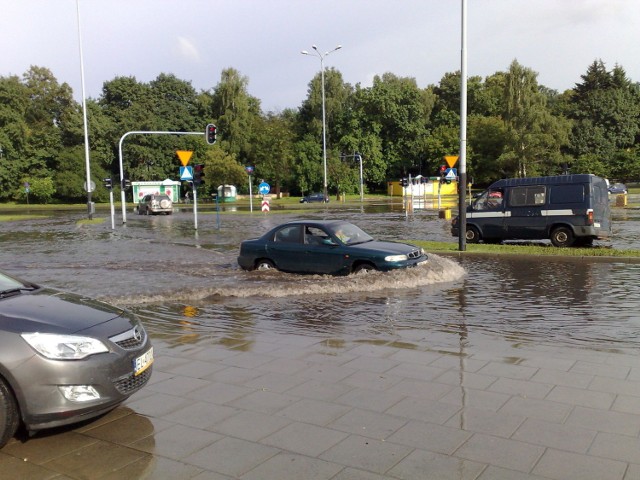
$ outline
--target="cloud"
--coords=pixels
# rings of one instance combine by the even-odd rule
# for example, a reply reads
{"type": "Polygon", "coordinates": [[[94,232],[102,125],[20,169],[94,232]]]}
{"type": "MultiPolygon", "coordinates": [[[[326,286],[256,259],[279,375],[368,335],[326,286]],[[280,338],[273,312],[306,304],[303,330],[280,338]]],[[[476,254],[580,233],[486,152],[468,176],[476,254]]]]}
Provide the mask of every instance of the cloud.
{"type": "Polygon", "coordinates": [[[186,37],[178,36],[177,39],[177,44],[174,49],[177,54],[182,58],[191,62],[198,63],[202,60],[198,49],[192,41],[186,37]]]}

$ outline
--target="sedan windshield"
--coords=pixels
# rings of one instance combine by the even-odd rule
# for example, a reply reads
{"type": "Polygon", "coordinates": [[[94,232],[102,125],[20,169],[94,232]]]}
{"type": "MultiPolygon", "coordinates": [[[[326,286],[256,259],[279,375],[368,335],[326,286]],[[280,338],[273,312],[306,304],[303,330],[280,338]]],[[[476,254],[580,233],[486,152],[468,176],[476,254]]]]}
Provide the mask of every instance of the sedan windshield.
{"type": "Polygon", "coordinates": [[[338,225],[332,229],[331,233],[343,243],[347,245],[352,245],[371,241],[374,239],[358,227],[352,224],[346,223],[338,225]]]}

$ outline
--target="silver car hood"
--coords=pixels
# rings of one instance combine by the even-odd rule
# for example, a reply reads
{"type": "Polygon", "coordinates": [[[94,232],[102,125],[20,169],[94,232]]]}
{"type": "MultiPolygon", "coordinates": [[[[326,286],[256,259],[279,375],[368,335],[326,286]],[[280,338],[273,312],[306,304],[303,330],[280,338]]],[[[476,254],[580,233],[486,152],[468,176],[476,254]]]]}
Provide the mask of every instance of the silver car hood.
{"type": "Polygon", "coordinates": [[[123,315],[123,310],[100,301],[79,295],[48,289],[40,289],[33,292],[27,292],[0,300],[0,329],[18,332],[67,333],[77,333],[82,331],[110,321],[123,315]]]}

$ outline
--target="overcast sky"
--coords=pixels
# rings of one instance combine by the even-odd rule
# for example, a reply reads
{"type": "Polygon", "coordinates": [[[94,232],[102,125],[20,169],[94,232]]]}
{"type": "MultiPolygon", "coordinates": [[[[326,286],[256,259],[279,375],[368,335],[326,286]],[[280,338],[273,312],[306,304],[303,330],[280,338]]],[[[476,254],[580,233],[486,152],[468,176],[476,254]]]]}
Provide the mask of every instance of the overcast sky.
{"type": "MultiPolygon", "coordinates": [[[[164,72],[190,82],[197,91],[213,89],[219,81],[221,70],[232,66],[249,79],[248,92],[261,100],[264,112],[298,107],[306,97],[309,82],[320,69],[320,59],[299,54],[315,45],[324,53],[342,44],[342,49],[326,57],[324,66],[338,68],[346,82],[370,87],[373,77],[388,72],[416,79],[420,87],[438,83],[444,74],[460,69],[462,0],[0,0],[0,76],[21,75],[32,65],[49,68],[60,82],[69,83],[77,100],[82,99],[77,4],[79,8],[86,91],[87,97],[99,98],[104,82],[119,76],[132,76],[141,82],[149,82],[164,72]]],[[[468,0],[468,75],[487,76],[507,69],[513,59],[539,73],[538,83],[559,91],[574,87],[593,60],[602,59],[609,70],[619,63],[632,81],[640,82],[640,2],[636,0],[468,0]]]]}

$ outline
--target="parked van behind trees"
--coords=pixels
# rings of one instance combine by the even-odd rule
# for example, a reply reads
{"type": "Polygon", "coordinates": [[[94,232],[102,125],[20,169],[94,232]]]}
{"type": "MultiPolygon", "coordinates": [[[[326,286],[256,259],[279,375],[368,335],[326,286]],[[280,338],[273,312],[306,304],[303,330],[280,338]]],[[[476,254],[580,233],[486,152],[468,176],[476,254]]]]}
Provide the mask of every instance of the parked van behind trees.
{"type": "MultiPolygon", "coordinates": [[[[602,178],[589,174],[575,174],[546,177],[502,179],[494,183],[474,200],[467,208],[466,242],[471,243],[498,243],[504,240],[532,240],[549,239],[554,246],[562,247],[591,245],[595,239],[605,239],[611,235],[611,215],[606,181],[602,178]]],[[[454,236],[459,236],[458,216],[453,220],[451,231],[454,236]]]]}

